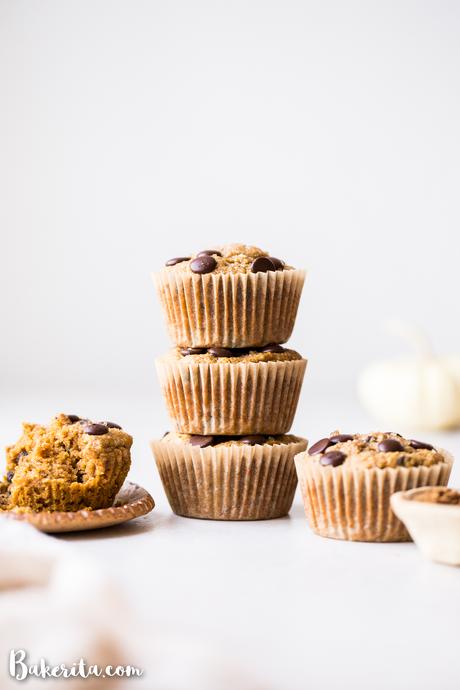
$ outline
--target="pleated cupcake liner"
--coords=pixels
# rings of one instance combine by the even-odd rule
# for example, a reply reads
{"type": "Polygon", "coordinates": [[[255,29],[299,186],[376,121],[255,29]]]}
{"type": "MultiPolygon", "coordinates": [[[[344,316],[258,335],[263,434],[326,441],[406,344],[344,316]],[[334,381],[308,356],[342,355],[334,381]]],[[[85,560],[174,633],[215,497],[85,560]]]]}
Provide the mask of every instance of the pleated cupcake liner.
{"type": "Polygon", "coordinates": [[[166,441],[152,441],[151,446],[167,498],[174,513],[187,517],[221,520],[257,520],[277,518],[286,515],[291,508],[297,484],[297,478],[294,462],[294,455],[305,449],[307,444],[305,439],[297,438],[293,442],[285,444],[267,444],[251,446],[232,444],[201,449],[184,442],[166,441]]]}
{"type": "Polygon", "coordinates": [[[189,363],[166,356],[155,361],[166,405],[176,431],[192,434],[240,435],[247,434],[270,434],[275,435],[287,433],[291,427],[297,406],[307,362],[306,360],[226,363],[189,363]]]}
{"type": "Polygon", "coordinates": [[[153,275],[172,341],[180,347],[234,347],[261,346],[271,343],[285,343],[289,338],[293,329],[305,277],[305,270],[292,270],[251,273],[222,273],[199,275],[191,273],[165,270],[153,275]]]}
{"type": "Polygon", "coordinates": [[[295,459],[296,467],[306,515],[311,529],[320,536],[355,541],[396,542],[410,540],[410,536],[403,524],[392,511],[390,504],[390,497],[393,493],[422,486],[447,485],[452,467],[453,457],[445,451],[441,451],[446,461],[432,466],[385,468],[356,468],[321,466],[304,453],[299,454],[295,459]]]}

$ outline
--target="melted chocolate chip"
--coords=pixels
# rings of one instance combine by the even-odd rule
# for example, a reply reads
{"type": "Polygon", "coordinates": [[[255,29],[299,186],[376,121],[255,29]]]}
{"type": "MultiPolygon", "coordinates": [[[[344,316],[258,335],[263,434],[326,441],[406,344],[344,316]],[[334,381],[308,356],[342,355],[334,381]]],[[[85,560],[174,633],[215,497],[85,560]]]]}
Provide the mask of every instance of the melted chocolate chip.
{"type": "Polygon", "coordinates": [[[217,348],[209,348],[208,351],[209,354],[217,358],[225,357],[226,358],[238,356],[235,352],[234,350],[226,348],[221,348],[215,347],[217,348]]]}
{"type": "Polygon", "coordinates": [[[206,255],[210,256],[215,255],[222,257],[222,253],[220,251],[216,250],[202,250],[204,251],[200,251],[197,255],[197,257],[206,256],[206,255]]]}
{"type": "Polygon", "coordinates": [[[14,476],[14,472],[12,471],[8,471],[6,476],[8,484],[9,482],[10,484],[14,476]]]}
{"type": "Polygon", "coordinates": [[[345,461],[346,455],[339,451],[330,451],[322,456],[319,461],[321,465],[326,466],[331,466],[336,467],[340,465],[345,461]]]}
{"type": "Polygon", "coordinates": [[[353,436],[349,434],[336,434],[338,435],[331,436],[330,439],[331,443],[335,444],[337,443],[341,443],[353,440],[353,436]]]}
{"type": "Polygon", "coordinates": [[[206,274],[211,272],[215,270],[217,263],[215,259],[211,256],[207,255],[198,256],[190,262],[190,267],[193,273],[200,274],[206,274]]]}
{"type": "Polygon", "coordinates": [[[410,446],[415,449],[419,449],[434,450],[434,448],[431,444],[412,439],[409,443],[410,446]]]}
{"type": "Polygon", "coordinates": [[[275,271],[276,267],[269,257],[258,257],[251,263],[251,271],[254,273],[262,272],[275,271]]]}
{"type": "Polygon", "coordinates": [[[99,423],[102,424],[108,427],[109,428],[121,429],[123,428],[119,425],[115,423],[107,421],[103,421],[99,423]]]}
{"type": "Polygon", "coordinates": [[[173,266],[179,263],[190,260],[191,257],[177,257],[169,260],[164,264],[167,266],[173,266]]]}
{"type": "MultiPolygon", "coordinates": [[[[254,445],[259,444],[263,444],[267,441],[266,440],[267,437],[263,435],[254,434],[252,435],[248,435],[240,437],[239,436],[239,440],[242,442],[241,443],[253,446],[254,445]]],[[[236,437],[237,439],[238,441],[238,437],[236,437]]]]}
{"type": "Polygon", "coordinates": [[[308,453],[309,455],[313,455],[317,454],[322,453],[332,444],[329,438],[323,438],[318,441],[309,448],[308,453]]]}
{"type": "Polygon", "coordinates": [[[193,446],[201,448],[205,448],[213,445],[214,439],[213,435],[192,435],[189,439],[189,443],[193,446]]]}
{"type": "Polygon", "coordinates": [[[275,270],[284,270],[285,264],[285,262],[275,257],[269,257],[270,262],[271,261],[275,268],[275,270]]]}
{"type": "Polygon", "coordinates": [[[397,465],[400,466],[404,466],[405,464],[406,458],[403,454],[403,456],[400,456],[397,460],[397,465]]]}
{"type": "Polygon", "coordinates": [[[194,355],[198,355],[205,354],[207,350],[205,349],[207,348],[188,347],[190,348],[182,348],[181,347],[180,352],[183,356],[194,355]]]}
{"type": "Polygon", "coordinates": [[[261,352],[272,353],[281,353],[286,352],[286,348],[278,344],[269,344],[260,349],[261,352]]]}
{"type": "Polygon", "coordinates": [[[89,435],[103,435],[109,432],[108,428],[105,424],[99,423],[92,423],[83,425],[83,432],[89,435]]]}
{"type": "Polygon", "coordinates": [[[403,447],[401,443],[395,439],[385,439],[378,444],[378,450],[381,452],[393,452],[402,451],[403,447]]]}
{"type": "Polygon", "coordinates": [[[66,415],[70,422],[72,424],[77,422],[80,421],[80,417],[76,415],[70,414],[68,415],[66,415]]]}

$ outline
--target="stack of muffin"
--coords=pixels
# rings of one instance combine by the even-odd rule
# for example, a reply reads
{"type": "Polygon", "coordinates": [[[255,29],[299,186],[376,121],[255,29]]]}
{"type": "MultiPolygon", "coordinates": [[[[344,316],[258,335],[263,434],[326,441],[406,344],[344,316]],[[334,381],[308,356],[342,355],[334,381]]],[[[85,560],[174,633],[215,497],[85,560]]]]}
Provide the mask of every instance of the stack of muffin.
{"type": "Polygon", "coordinates": [[[288,434],[294,417],[307,362],[296,352],[282,346],[292,333],[306,272],[295,269],[258,248],[242,245],[228,245],[218,249],[200,251],[196,256],[172,258],[154,278],[171,337],[176,346],[169,354],[157,360],[157,368],[166,404],[176,429],[151,445],[167,497],[174,512],[182,516],[227,520],[269,519],[286,515],[292,504],[297,481],[293,456],[306,449],[306,440],[288,434]]]}

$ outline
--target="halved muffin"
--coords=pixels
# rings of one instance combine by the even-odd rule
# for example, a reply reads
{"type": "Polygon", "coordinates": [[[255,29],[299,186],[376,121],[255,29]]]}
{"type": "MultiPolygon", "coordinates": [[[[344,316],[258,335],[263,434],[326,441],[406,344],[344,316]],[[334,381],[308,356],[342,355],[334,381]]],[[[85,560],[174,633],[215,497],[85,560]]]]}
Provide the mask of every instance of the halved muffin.
{"type": "Polygon", "coordinates": [[[110,422],[94,422],[72,415],[58,414],[48,426],[36,424],[23,424],[23,433],[17,443],[7,448],[7,471],[4,481],[0,483],[0,509],[8,510],[57,511],[76,511],[82,509],[94,509],[110,507],[123,483],[130,468],[130,452],[132,437],[121,429],[120,425],[110,422]]]}

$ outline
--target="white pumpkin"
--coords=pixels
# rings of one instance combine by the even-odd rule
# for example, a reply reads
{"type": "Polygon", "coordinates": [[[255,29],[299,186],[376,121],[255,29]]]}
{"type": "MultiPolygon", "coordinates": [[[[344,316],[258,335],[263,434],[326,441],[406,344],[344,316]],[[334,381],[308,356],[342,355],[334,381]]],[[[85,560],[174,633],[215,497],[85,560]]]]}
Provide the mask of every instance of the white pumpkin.
{"type": "Polygon", "coordinates": [[[448,429],[460,426],[460,355],[439,357],[431,353],[423,334],[405,325],[392,323],[391,330],[410,339],[418,351],[414,356],[389,360],[373,363],[364,370],[358,379],[358,393],[361,403],[371,416],[386,426],[396,428],[410,428],[424,430],[448,429]]]}

